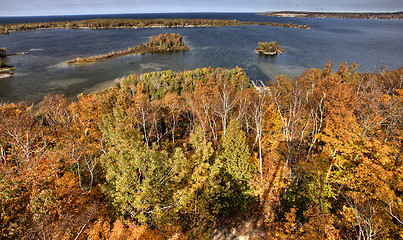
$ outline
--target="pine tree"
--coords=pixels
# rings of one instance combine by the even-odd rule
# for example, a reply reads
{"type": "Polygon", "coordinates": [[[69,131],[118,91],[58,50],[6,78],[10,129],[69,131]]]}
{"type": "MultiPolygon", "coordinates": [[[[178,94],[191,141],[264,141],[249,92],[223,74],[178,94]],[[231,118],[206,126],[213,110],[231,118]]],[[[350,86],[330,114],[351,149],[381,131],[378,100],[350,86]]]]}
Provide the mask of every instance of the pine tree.
{"type": "Polygon", "coordinates": [[[254,171],[253,166],[251,159],[250,153],[245,134],[241,128],[239,122],[234,119],[230,121],[226,134],[222,138],[221,146],[222,148],[222,152],[221,157],[227,171],[234,179],[239,180],[248,180],[252,175],[254,171]]]}
{"type": "Polygon", "coordinates": [[[164,214],[169,214],[169,210],[179,205],[173,201],[172,195],[175,190],[175,183],[181,181],[181,154],[178,149],[172,158],[169,158],[167,151],[159,150],[155,143],[151,149],[144,142],[143,137],[137,130],[127,126],[124,114],[118,111],[114,111],[114,113],[104,118],[102,129],[103,133],[109,144],[109,149],[106,154],[103,164],[106,174],[106,182],[104,189],[113,205],[119,210],[122,215],[128,215],[140,222],[154,221],[164,217],[164,214]]]}

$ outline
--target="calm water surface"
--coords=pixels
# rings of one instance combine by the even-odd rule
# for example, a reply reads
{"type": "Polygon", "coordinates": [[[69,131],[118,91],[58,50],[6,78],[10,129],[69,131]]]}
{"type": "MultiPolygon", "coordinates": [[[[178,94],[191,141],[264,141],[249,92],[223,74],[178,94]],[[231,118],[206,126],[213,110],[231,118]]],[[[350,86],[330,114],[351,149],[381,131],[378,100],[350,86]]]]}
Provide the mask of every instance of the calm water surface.
{"type": "Polygon", "coordinates": [[[9,52],[29,51],[29,55],[11,56],[4,60],[4,63],[17,67],[14,77],[0,79],[0,101],[13,102],[24,100],[39,102],[46,94],[63,93],[72,98],[81,92],[87,93],[110,86],[114,83],[115,79],[130,74],[171,69],[179,71],[203,67],[215,67],[232,68],[238,66],[244,68],[251,80],[271,81],[276,75],[284,74],[294,77],[309,68],[321,68],[329,59],[337,66],[344,61],[358,63],[360,72],[375,72],[382,64],[391,70],[403,66],[403,21],[399,20],[322,19],[298,18],[280,18],[266,17],[253,14],[228,14],[200,13],[198,14],[149,14],[97,16],[32,17],[28,18],[0,18],[0,23],[66,20],[100,18],[194,18],[233,19],[253,21],[291,22],[310,25],[310,30],[263,26],[246,26],[194,28],[148,29],[74,30],[62,29],[11,33],[7,35],[0,35],[0,47],[6,47],[9,52]],[[63,63],[78,56],[83,57],[116,51],[148,41],[151,36],[167,32],[178,33],[182,35],[186,44],[190,47],[190,51],[170,54],[154,54],[126,56],[98,63],[78,66],[68,66],[63,63]],[[259,41],[278,41],[285,50],[285,54],[273,57],[259,56],[253,52],[259,41]]]}

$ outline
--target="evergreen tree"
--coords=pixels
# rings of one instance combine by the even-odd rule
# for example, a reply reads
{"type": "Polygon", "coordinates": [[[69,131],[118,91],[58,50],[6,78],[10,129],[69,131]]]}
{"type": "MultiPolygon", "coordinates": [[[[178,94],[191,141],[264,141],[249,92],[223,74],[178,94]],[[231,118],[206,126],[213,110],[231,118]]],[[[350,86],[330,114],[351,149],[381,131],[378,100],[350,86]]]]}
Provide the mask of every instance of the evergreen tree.
{"type": "Polygon", "coordinates": [[[233,118],[230,122],[225,135],[222,136],[220,149],[220,153],[215,159],[213,166],[211,167],[210,182],[211,187],[210,192],[210,196],[211,202],[210,209],[218,215],[216,216],[229,215],[236,213],[242,213],[247,211],[253,198],[250,194],[250,187],[247,182],[252,176],[254,171],[253,168],[245,134],[240,127],[239,122],[233,118]]]}
{"type": "Polygon", "coordinates": [[[249,148],[247,142],[246,136],[244,132],[240,127],[240,123],[234,119],[230,121],[230,122],[225,135],[223,135],[221,143],[222,150],[221,157],[224,164],[226,170],[234,179],[239,180],[247,180],[253,175],[254,169],[251,159],[249,148]]]}
{"type": "Polygon", "coordinates": [[[155,145],[150,149],[144,142],[138,130],[127,128],[128,124],[124,124],[125,120],[124,114],[118,111],[116,111],[104,119],[102,128],[104,136],[109,142],[110,147],[103,162],[106,174],[106,183],[104,189],[115,207],[121,214],[134,218],[139,222],[146,222],[160,220],[169,214],[170,210],[179,204],[173,200],[176,183],[181,181],[182,173],[182,169],[180,159],[181,152],[176,151],[171,159],[166,151],[162,151],[155,145]]]}

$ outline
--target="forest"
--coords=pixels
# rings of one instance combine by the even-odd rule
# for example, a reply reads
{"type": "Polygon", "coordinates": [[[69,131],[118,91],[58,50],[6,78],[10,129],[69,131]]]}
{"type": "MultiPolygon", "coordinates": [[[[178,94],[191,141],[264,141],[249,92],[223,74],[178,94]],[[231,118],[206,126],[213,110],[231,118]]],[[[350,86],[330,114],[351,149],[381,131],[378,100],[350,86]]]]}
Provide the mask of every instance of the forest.
{"type": "Polygon", "coordinates": [[[68,64],[79,64],[97,62],[117,57],[132,54],[160,53],[169,52],[181,51],[185,51],[189,50],[189,47],[185,45],[183,41],[183,37],[179,34],[171,33],[164,33],[166,34],[161,34],[157,36],[152,36],[150,40],[146,44],[142,43],[142,44],[133,48],[128,48],[125,50],[117,52],[111,52],[105,55],[91,56],[87,58],[83,58],[77,57],[76,59],[65,62],[68,64]]]}
{"type": "Polygon", "coordinates": [[[375,73],[359,73],[356,64],[343,63],[336,69],[330,61],[321,69],[310,69],[294,79],[281,75],[259,91],[254,88],[243,69],[204,68],[180,72],[166,71],[129,75],[110,88],[87,95],[80,94],[75,102],[62,95],[46,96],[41,103],[0,103],[0,239],[210,239],[225,220],[243,216],[255,216],[262,220],[264,231],[249,237],[253,239],[398,239],[403,237],[403,171],[402,158],[403,68],[391,71],[381,68],[375,73]]]}
{"type": "Polygon", "coordinates": [[[199,19],[92,19],[88,20],[55,22],[26,23],[10,24],[0,24],[0,34],[10,34],[8,32],[37,30],[42,29],[57,29],[61,28],[76,29],[84,28],[97,29],[144,28],[163,27],[171,28],[174,27],[202,27],[225,26],[259,25],[298,28],[309,29],[309,26],[290,23],[262,22],[255,22],[232,20],[199,19]]]}

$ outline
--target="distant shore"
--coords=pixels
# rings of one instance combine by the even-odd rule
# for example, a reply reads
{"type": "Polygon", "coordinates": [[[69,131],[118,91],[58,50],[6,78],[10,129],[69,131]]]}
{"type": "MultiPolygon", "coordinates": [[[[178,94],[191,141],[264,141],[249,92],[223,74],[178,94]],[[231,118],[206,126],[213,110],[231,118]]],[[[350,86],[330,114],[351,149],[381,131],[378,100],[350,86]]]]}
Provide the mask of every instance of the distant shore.
{"type": "Polygon", "coordinates": [[[282,11],[278,12],[269,12],[257,13],[260,15],[278,17],[295,17],[318,18],[343,18],[366,19],[390,19],[403,20],[403,12],[377,12],[379,13],[373,12],[362,13],[346,12],[313,12],[293,11],[282,11]]]}

